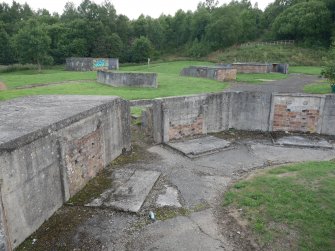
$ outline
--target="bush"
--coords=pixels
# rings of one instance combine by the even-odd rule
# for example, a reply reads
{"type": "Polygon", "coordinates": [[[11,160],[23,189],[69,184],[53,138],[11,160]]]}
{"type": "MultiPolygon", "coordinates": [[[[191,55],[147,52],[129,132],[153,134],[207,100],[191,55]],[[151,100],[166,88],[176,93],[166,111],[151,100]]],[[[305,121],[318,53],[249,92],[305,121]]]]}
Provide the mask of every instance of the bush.
{"type": "Polygon", "coordinates": [[[192,43],[190,47],[187,51],[187,56],[189,56],[195,58],[199,58],[205,56],[209,53],[209,46],[207,43],[203,42],[199,42],[198,39],[195,39],[192,43]]]}

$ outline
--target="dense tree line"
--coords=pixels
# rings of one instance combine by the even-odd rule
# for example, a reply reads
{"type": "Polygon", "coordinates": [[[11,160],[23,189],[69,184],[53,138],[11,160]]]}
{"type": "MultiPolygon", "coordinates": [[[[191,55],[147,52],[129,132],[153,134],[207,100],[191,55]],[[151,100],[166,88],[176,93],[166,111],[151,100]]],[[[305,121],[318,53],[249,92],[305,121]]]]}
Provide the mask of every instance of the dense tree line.
{"type": "Polygon", "coordinates": [[[55,63],[56,64],[64,63],[66,57],[74,56],[87,57],[118,57],[123,62],[137,62],[144,61],[149,57],[159,57],[160,54],[181,52],[186,56],[199,57],[205,55],[211,51],[228,47],[237,44],[255,40],[293,39],[305,46],[329,46],[335,39],[335,0],[276,0],[263,11],[252,5],[248,0],[234,1],[221,6],[214,0],[206,0],[198,4],[198,8],[194,12],[179,10],[174,16],[168,15],[162,15],[157,19],[141,15],[137,20],[131,20],[123,15],[118,15],[113,5],[108,1],[100,5],[88,0],[83,0],[81,4],[77,7],[71,2],[66,3],[63,14],[51,13],[44,9],[33,11],[28,4],[21,5],[13,1],[11,5],[0,3],[0,64],[23,63],[33,63],[38,65],[55,63]]]}

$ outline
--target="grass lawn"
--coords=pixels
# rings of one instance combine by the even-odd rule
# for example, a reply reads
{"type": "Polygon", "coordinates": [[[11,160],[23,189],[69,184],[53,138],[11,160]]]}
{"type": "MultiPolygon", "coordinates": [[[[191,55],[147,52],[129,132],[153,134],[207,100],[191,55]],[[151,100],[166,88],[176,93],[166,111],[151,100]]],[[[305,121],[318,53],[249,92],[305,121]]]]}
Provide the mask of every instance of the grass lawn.
{"type": "Polygon", "coordinates": [[[285,79],[289,76],[287,74],[275,73],[238,73],[237,76],[237,82],[240,82],[252,84],[258,84],[269,83],[269,81],[276,80],[285,79]]]}
{"type": "Polygon", "coordinates": [[[329,84],[326,80],[323,80],[318,83],[315,83],[304,86],[304,91],[305,93],[318,94],[326,94],[331,93],[331,88],[329,84]]]}
{"type": "Polygon", "coordinates": [[[77,80],[96,80],[96,72],[73,72],[67,71],[60,69],[55,69],[53,70],[44,70],[39,74],[38,71],[32,70],[19,71],[7,73],[0,73],[0,81],[6,83],[7,88],[10,89],[27,85],[36,84],[42,84],[46,83],[66,81],[77,80]]]}
{"type": "Polygon", "coordinates": [[[0,77],[7,85],[9,89],[5,91],[0,91],[0,100],[5,100],[17,97],[30,95],[57,94],[99,95],[113,95],[122,97],[126,99],[139,99],[183,95],[223,91],[229,84],[209,79],[182,77],[179,74],[182,68],[192,65],[205,65],[211,64],[207,62],[185,61],[178,61],[169,63],[153,64],[148,68],[148,65],[122,67],[121,71],[137,71],[154,72],[158,73],[158,81],[159,87],[156,89],[152,88],[140,88],[112,87],[105,85],[99,84],[94,81],[96,74],[95,72],[68,72],[61,70],[47,70],[40,74],[29,71],[17,72],[1,74],[0,77]],[[16,86],[21,86],[34,83],[56,82],[68,80],[79,80],[82,79],[92,79],[92,81],[77,83],[60,84],[26,89],[10,89],[16,86]]]}
{"type": "Polygon", "coordinates": [[[279,243],[285,243],[290,242],[294,250],[334,250],[335,244],[335,162],[329,161],[322,162],[308,162],[300,164],[289,165],[259,172],[256,176],[251,176],[247,179],[236,183],[225,195],[223,206],[231,208],[242,209],[241,217],[249,222],[249,226],[259,243],[265,247],[271,247],[270,250],[280,250],[279,243]]]}
{"type": "Polygon", "coordinates": [[[320,75],[321,73],[322,67],[316,66],[290,66],[289,69],[289,73],[301,73],[311,75],[320,75]]]}

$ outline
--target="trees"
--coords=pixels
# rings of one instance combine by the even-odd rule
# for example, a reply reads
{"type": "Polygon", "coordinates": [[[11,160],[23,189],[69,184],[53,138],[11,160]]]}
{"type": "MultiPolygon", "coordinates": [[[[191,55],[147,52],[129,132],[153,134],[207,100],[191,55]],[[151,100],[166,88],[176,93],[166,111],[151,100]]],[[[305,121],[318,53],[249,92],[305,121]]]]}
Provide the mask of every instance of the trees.
{"type": "Polygon", "coordinates": [[[304,2],[296,4],[288,8],[279,15],[275,20],[273,24],[272,29],[277,39],[292,39],[304,42],[308,44],[317,44],[317,42],[320,44],[329,44],[330,39],[331,35],[331,15],[329,11],[324,3],[320,1],[313,1],[309,2],[304,2]]]}
{"type": "Polygon", "coordinates": [[[19,31],[14,37],[14,44],[17,54],[20,63],[34,63],[38,65],[39,72],[41,69],[41,64],[48,64],[52,63],[52,59],[48,53],[50,48],[51,40],[47,33],[46,28],[42,25],[38,24],[36,20],[30,19],[25,26],[21,29],[19,31]]]}
{"type": "Polygon", "coordinates": [[[152,46],[150,40],[146,37],[142,36],[140,37],[135,39],[133,43],[131,48],[132,56],[132,61],[135,62],[143,62],[147,61],[147,59],[151,57],[153,50],[152,51],[152,46]]]}
{"type": "Polygon", "coordinates": [[[10,38],[4,27],[4,25],[1,21],[0,24],[0,64],[9,64],[13,62],[13,56],[12,51],[10,38]]]}

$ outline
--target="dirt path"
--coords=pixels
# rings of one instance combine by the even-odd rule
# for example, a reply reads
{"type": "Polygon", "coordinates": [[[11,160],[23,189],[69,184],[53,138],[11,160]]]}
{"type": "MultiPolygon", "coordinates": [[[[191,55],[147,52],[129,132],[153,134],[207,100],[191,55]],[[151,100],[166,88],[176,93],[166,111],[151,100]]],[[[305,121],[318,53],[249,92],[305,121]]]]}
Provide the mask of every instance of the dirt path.
{"type": "Polygon", "coordinates": [[[313,83],[317,82],[319,78],[316,76],[312,75],[294,74],[290,74],[287,79],[280,80],[276,81],[272,81],[267,83],[261,84],[244,84],[240,83],[234,84],[229,88],[225,91],[249,91],[262,92],[271,93],[275,92],[284,93],[292,93],[303,92],[303,87],[307,84],[313,83]]]}

